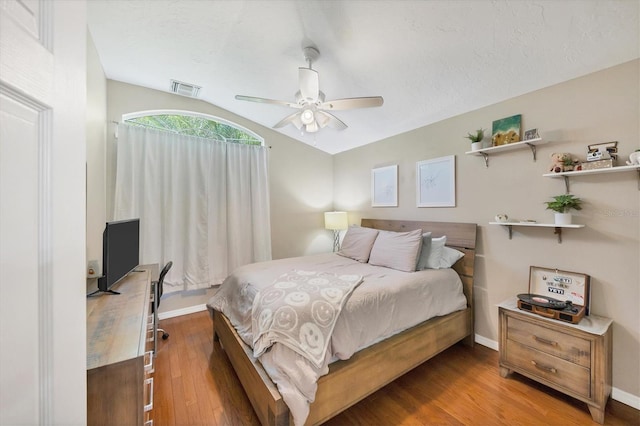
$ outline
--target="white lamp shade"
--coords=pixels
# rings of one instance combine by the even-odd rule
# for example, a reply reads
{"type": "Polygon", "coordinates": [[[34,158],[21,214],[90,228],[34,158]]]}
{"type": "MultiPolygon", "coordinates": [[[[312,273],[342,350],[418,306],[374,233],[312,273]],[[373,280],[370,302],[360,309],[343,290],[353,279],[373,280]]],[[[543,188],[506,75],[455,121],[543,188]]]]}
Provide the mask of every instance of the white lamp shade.
{"type": "Polygon", "coordinates": [[[325,222],[325,228],[331,230],[343,230],[348,228],[348,220],[346,212],[324,212],[325,222]]]}

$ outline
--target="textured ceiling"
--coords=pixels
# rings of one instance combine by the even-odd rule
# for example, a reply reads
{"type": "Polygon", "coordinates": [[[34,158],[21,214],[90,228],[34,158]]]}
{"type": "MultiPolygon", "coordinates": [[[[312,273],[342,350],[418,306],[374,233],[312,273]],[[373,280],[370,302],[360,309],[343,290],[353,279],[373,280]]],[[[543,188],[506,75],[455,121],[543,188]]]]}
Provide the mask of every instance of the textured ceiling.
{"type": "Polygon", "coordinates": [[[315,44],[322,54],[312,67],[320,73],[320,87],[328,99],[381,95],[385,101],[383,107],[334,112],[349,127],[342,131],[325,128],[314,134],[304,134],[290,125],[278,131],[332,154],[373,142],[488,105],[640,57],[640,0],[586,0],[508,1],[470,0],[378,1],[142,0],[88,0],[88,25],[107,78],[169,92],[170,78],[202,86],[199,98],[270,128],[293,111],[287,107],[238,101],[233,98],[237,94],[292,101],[298,88],[298,67],[306,66],[301,48],[315,44]]]}

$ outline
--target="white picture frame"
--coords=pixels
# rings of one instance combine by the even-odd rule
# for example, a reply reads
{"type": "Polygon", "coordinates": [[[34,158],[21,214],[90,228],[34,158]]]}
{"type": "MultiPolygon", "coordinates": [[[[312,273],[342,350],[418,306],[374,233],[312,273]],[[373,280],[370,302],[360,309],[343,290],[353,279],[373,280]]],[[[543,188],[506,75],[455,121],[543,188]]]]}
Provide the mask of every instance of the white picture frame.
{"type": "Polygon", "coordinates": [[[398,183],[398,166],[396,165],[389,166],[372,169],[371,176],[371,191],[372,207],[397,207],[398,205],[397,187],[398,183]]]}
{"type": "Polygon", "coordinates": [[[416,197],[417,207],[455,207],[456,203],[455,190],[455,155],[420,161],[416,163],[416,197]]]}

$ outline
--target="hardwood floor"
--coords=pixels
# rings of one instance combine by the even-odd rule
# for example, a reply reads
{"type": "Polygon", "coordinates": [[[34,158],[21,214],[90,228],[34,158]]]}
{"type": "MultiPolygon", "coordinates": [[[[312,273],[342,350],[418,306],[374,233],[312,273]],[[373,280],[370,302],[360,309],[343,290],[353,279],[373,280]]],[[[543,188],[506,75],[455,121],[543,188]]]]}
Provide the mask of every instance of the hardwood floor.
{"type": "MultiPolygon", "coordinates": [[[[360,425],[558,425],[595,425],[585,404],[514,373],[504,380],[499,376],[498,353],[480,345],[470,348],[458,344],[423,364],[329,421],[327,426],[360,425]]],[[[153,420],[155,426],[176,425],[260,425],[224,352],[218,343],[212,344],[212,323],[207,311],[160,321],[160,326],[171,334],[167,341],[160,340],[155,367],[153,420]]],[[[606,407],[605,425],[640,425],[640,412],[611,399],[606,407]]]]}

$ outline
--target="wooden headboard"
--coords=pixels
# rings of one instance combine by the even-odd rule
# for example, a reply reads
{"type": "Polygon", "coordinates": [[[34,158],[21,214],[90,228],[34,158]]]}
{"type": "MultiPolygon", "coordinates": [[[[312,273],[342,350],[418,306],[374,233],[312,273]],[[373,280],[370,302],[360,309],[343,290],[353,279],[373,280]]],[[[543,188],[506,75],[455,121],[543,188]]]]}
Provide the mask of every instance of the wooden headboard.
{"type": "Polygon", "coordinates": [[[447,237],[446,245],[462,252],[466,255],[458,261],[453,267],[460,276],[463,283],[463,289],[467,300],[467,304],[471,309],[473,306],[473,283],[475,259],[476,237],[477,225],[473,223],[441,222],[414,221],[396,220],[370,219],[361,219],[361,226],[377,229],[399,232],[404,232],[421,229],[425,232],[431,232],[434,238],[445,236],[447,237]]]}

